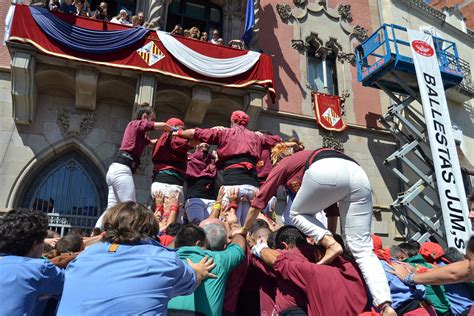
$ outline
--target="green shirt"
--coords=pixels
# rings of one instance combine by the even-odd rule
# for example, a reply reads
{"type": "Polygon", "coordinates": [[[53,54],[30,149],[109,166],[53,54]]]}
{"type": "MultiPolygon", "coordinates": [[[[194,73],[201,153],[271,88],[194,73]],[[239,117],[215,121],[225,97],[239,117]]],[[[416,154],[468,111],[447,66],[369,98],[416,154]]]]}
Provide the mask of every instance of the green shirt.
{"type": "MultiPolygon", "coordinates": [[[[433,286],[429,285],[425,285],[426,291],[426,299],[432,304],[436,311],[438,315],[444,315],[449,313],[450,309],[450,304],[448,299],[445,294],[445,288],[441,285],[433,286]]],[[[427,262],[419,253],[415,256],[411,257],[404,260],[403,261],[411,264],[416,267],[416,263],[420,265],[427,268],[432,268],[432,265],[427,262]]]]}
{"type": "Polygon", "coordinates": [[[194,263],[198,262],[206,255],[213,258],[216,265],[211,272],[217,276],[216,280],[209,278],[202,283],[193,294],[185,296],[179,296],[170,300],[168,304],[168,309],[174,309],[200,312],[206,315],[221,315],[224,301],[224,296],[227,278],[231,272],[245,257],[245,252],[237,244],[229,244],[225,250],[219,251],[212,251],[203,249],[197,246],[188,246],[179,248],[177,251],[178,256],[185,262],[188,257],[194,263]]]}

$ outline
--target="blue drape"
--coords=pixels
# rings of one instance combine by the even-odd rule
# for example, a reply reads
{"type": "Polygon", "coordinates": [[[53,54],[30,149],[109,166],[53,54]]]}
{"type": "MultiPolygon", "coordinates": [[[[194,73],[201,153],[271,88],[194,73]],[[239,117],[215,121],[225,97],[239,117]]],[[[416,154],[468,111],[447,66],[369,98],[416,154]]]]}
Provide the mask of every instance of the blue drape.
{"type": "Polygon", "coordinates": [[[67,23],[45,9],[36,7],[30,7],[30,11],[32,16],[43,32],[53,39],[57,42],[73,50],[88,53],[97,54],[113,52],[130,46],[143,38],[150,30],[142,28],[132,28],[124,30],[106,31],[92,30],[80,27],[67,23]]]}

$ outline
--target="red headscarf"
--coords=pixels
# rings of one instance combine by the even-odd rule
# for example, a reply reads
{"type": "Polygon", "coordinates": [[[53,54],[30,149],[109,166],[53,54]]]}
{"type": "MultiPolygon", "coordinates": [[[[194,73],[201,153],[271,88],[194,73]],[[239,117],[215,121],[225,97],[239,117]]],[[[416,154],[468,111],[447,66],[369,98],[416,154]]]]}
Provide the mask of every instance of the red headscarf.
{"type": "Polygon", "coordinates": [[[390,262],[391,257],[389,249],[384,249],[382,245],[382,239],[378,236],[374,234],[372,234],[372,238],[374,251],[376,255],[380,260],[385,260],[383,261],[390,262]]]}
{"type": "Polygon", "coordinates": [[[445,252],[441,245],[438,244],[433,242],[424,242],[421,246],[419,250],[419,254],[420,254],[424,257],[427,262],[432,263],[433,263],[439,260],[443,256],[445,252]]]}
{"type": "Polygon", "coordinates": [[[247,126],[250,120],[249,116],[244,112],[242,111],[234,111],[231,116],[231,121],[243,126],[247,126]]]}
{"type": "Polygon", "coordinates": [[[175,126],[183,126],[185,125],[183,121],[181,119],[175,118],[171,118],[166,121],[166,122],[168,125],[175,126]]]}

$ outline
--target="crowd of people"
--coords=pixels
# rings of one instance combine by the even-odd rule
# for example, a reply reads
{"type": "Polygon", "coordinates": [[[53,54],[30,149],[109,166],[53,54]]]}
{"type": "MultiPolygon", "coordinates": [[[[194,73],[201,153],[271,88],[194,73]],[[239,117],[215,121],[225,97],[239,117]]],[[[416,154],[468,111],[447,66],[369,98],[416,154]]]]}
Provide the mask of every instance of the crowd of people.
{"type": "MultiPolygon", "coordinates": [[[[88,0],[66,0],[62,3],[58,0],[49,0],[48,9],[53,12],[60,12],[109,22],[134,27],[143,27],[151,29],[159,29],[160,26],[146,20],[144,12],[140,11],[136,15],[130,16],[131,14],[128,9],[122,8],[120,9],[118,14],[113,17],[109,11],[108,4],[107,2],[101,2],[97,7],[97,9],[93,10],[88,0]]],[[[215,29],[210,29],[210,37],[207,31],[201,31],[198,27],[194,26],[188,29],[183,29],[182,25],[177,24],[170,33],[176,35],[197,40],[211,43],[217,45],[224,45],[224,40],[221,36],[219,30],[215,29]]],[[[228,46],[237,49],[245,49],[244,41],[237,39],[229,41],[228,46]]]]}
{"type": "Polygon", "coordinates": [[[244,111],[232,112],[229,127],[198,128],[186,129],[183,120],[171,118],[164,122],[155,122],[155,115],[150,105],[142,104],[126,128],[120,149],[106,176],[109,188],[108,205],[90,236],[75,229],[62,238],[47,230],[48,218],[42,211],[14,209],[0,219],[0,285],[3,302],[0,315],[267,315],[468,315],[474,296],[474,237],[467,241],[468,258],[454,248],[444,249],[436,243],[410,241],[384,249],[380,238],[370,233],[372,213],[371,187],[366,174],[356,161],[343,153],[329,148],[306,150],[298,139],[283,140],[280,136],[263,131],[255,132],[247,128],[250,118],[244,111]],[[146,146],[152,146],[153,175],[150,192],[154,202],[150,207],[136,203],[133,174],[137,169],[146,146]],[[281,186],[286,193],[288,201],[282,223],[277,223],[274,216],[275,196],[281,186]],[[151,139],[148,134],[155,129],[163,131],[159,138],[151,139]],[[335,233],[340,218],[342,237],[335,233]]]}

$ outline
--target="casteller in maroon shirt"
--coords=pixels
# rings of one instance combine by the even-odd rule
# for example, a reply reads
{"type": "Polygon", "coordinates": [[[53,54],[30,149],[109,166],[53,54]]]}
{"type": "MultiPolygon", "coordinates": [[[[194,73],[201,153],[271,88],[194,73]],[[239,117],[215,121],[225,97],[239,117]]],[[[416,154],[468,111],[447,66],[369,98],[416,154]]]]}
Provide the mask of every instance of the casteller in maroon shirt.
{"type": "Polygon", "coordinates": [[[281,137],[277,135],[269,135],[263,134],[265,135],[260,136],[266,138],[265,144],[262,149],[260,156],[257,163],[257,171],[258,177],[261,182],[265,181],[267,177],[270,173],[272,169],[271,156],[271,151],[272,147],[276,145],[277,143],[282,141],[281,137]]]}
{"type": "Polygon", "coordinates": [[[364,281],[355,263],[340,256],[335,259],[330,265],[320,265],[310,262],[297,248],[282,252],[274,262],[273,267],[277,275],[291,282],[305,293],[308,303],[308,315],[315,316],[342,315],[357,315],[365,311],[368,304],[368,298],[364,281]]]}
{"type": "Polygon", "coordinates": [[[188,140],[178,137],[172,135],[167,133],[163,133],[155,145],[152,155],[152,160],[154,164],[153,172],[158,172],[162,170],[167,170],[171,169],[184,176],[186,172],[186,168],[188,156],[187,152],[192,148],[189,144],[188,140]]]}
{"type": "MultiPolygon", "coordinates": [[[[309,150],[304,150],[295,153],[281,160],[272,170],[264,183],[260,187],[258,194],[252,201],[251,206],[258,209],[264,209],[271,198],[276,195],[279,186],[282,185],[292,193],[296,194],[301,186],[302,181],[305,171],[306,161],[313,156],[315,151],[309,150]]],[[[324,210],[329,217],[339,216],[339,210],[336,203],[324,210]]],[[[322,149],[322,151],[333,151],[335,156],[343,155],[343,154],[331,149],[322,149]]],[[[318,154],[312,158],[317,159],[318,154]]]]}
{"type": "Polygon", "coordinates": [[[150,140],[146,134],[147,132],[155,129],[155,123],[152,121],[145,120],[133,120],[129,122],[125,130],[120,149],[120,151],[125,151],[132,155],[135,161],[139,161],[142,154],[145,148],[150,142],[150,140]]]}

